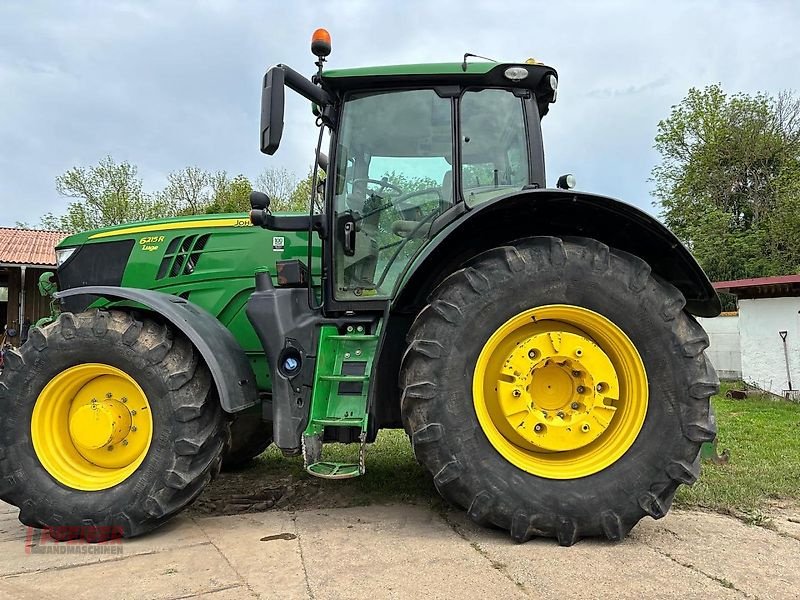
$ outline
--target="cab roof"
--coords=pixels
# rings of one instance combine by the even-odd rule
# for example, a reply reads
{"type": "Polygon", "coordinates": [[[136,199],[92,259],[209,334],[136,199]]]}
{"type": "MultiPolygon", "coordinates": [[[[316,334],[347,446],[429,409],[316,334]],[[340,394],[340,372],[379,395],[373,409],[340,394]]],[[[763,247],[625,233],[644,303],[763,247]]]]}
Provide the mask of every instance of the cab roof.
{"type": "Polygon", "coordinates": [[[395,85],[453,85],[517,87],[534,90],[538,95],[552,93],[545,78],[550,74],[558,76],[555,69],[540,63],[503,63],[478,61],[474,62],[427,63],[327,70],[322,73],[323,86],[338,91],[395,85]],[[520,67],[528,70],[528,76],[516,82],[503,75],[509,67],[520,67]]]}

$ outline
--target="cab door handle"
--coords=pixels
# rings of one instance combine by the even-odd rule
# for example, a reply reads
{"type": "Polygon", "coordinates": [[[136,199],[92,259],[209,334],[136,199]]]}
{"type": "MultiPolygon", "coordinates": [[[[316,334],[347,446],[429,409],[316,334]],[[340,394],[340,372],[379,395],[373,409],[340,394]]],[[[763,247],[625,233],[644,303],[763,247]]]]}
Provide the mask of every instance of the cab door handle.
{"type": "Polygon", "coordinates": [[[352,256],[355,254],[356,234],[356,224],[351,215],[350,217],[343,222],[343,251],[346,256],[352,256]]]}

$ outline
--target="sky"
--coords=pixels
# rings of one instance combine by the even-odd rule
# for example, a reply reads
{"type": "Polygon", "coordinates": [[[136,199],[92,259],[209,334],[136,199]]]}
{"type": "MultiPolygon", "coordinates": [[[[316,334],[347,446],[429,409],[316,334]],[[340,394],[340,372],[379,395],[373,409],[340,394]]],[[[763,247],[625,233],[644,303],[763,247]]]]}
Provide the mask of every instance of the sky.
{"type": "Polygon", "coordinates": [[[715,1],[453,1],[238,1],[232,0],[164,1],[3,0],[0,4],[0,226],[22,221],[35,224],[45,212],[64,213],[69,199],[58,195],[53,180],[72,166],[91,166],[107,155],[136,164],[147,191],[163,188],[169,172],[191,165],[255,178],[264,168],[287,168],[302,177],[312,164],[316,134],[306,100],[287,94],[286,122],[281,148],[272,158],[258,150],[261,81],[266,68],[282,62],[309,76],[316,70],[308,46],[314,28],[326,27],[332,35],[331,68],[424,62],[460,61],[465,51],[508,62],[536,58],[559,70],[559,97],[543,121],[549,186],[554,186],[559,174],[574,173],[579,189],[615,197],[654,213],[649,174],[660,158],[652,148],[657,125],[691,88],[720,83],[727,92],[800,90],[800,3],[791,0],[715,1]]]}

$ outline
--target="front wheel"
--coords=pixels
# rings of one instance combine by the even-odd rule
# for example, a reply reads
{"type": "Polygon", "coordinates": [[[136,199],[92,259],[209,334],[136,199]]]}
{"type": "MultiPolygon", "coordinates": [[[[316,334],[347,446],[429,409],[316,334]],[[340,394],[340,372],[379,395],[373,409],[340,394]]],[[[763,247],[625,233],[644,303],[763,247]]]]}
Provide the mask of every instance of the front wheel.
{"type": "Polygon", "coordinates": [[[19,519],[26,525],[48,529],[58,540],[84,537],[90,541],[139,535],[154,529],[192,502],[219,470],[222,454],[229,441],[229,425],[219,404],[209,370],[190,341],[164,325],[148,319],[139,320],[124,311],[62,313],[57,321],[43,329],[34,329],[20,352],[10,352],[0,382],[0,499],[20,507],[19,519]]]}
{"type": "Polygon", "coordinates": [[[441,283],[411,328],[401,372],[403,418],[419,460],[432,473],[436,487],[446,499],[467,509],[472,520],[505,528],[520,543],[534,536],[556,537],[562,545],[571,545],[582,537],[602,535],[618,541],[644,516],[664,517],[680,484],[693,484],[699,473],[700,444],[714,438],[715,428],[708,398],[719,389],[715,371],[703,353],[709,342],[704,330],[683,309],[685,300],[678,290],[654,276],[644,261],[590,239],[531,238],[482,254],[441,283]]]}

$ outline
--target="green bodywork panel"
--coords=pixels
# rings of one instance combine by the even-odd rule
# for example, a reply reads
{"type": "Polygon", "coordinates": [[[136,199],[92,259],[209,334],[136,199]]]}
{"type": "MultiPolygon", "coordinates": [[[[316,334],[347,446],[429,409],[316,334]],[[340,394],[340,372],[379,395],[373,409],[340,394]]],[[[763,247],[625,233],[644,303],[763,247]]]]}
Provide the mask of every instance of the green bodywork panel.
{"type": "MultiPolygon", "coordinates": [[[[58,245],[59,249],[129,239],[135,240],[120,286],[154,290],[169,294],[182,296],[217,317],[233,334],[249,358],[257,379],[258,388],[263,391],[270,390],[269,371],[261,344],[245,313],[246,304],[254,288],[254,273],[257,268],[267,267],[277,285],[276,260],[297,259],[307,262],[307,232],[274,232],[251,226],[248,214],[223,214],[219,215],[200,215],[128,224],[76,234],[66,238],[58,245]],[[190,240],[194,246],[200,237],[209,236],[200,251],[195,253],[193,246],[188,246],[181,252],[183,241],[190,240]],[[198,257],[192,271],[187,273],[186,262],[194,254],[198,257]]],[[[321,248],[318,237],[314,236],[312,258],[312,275],[319,281],[321,248]]],[[[98,307],[116,304],[105,300],[99,300],[93,306],[98,307]]]]}
{"type": "Polygon", "coordinates": [[[463,68],[463,62],[451,62],[446,63],[409,64],[327,70],[323,71],[323,78],[334,78],[368,76],[396,76],[419,75],[454,75],[485,74],[499,64],[495,62],[468,62],[466,72],[463,68]]]}

